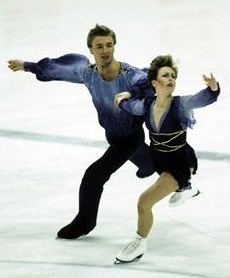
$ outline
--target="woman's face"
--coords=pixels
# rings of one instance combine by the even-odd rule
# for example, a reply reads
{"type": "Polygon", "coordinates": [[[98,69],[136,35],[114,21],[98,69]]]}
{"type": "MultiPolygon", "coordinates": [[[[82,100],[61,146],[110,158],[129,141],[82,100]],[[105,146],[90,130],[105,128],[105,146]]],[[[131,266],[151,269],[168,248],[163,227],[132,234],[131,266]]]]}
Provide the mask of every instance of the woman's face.
{"type": "Polygon", "coordinates": [[[176,83],[176,75],[174,71],[171,67],[161,67],[158,72],[157,78],[156,80],[152,80],[152,85],[155,89],[157,94],[161,93],[161,94],[163,93],[167,95],[171,95],[175,89],[176,83]]]}

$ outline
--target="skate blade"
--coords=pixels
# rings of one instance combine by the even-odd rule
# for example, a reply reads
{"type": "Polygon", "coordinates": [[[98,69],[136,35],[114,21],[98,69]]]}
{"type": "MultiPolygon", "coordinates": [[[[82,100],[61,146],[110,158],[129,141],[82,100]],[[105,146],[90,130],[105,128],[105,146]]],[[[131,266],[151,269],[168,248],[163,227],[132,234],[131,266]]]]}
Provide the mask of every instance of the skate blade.
{"type": "Polygon", "coordinates": [[[115,265],[129,264],[139,262],[141,257],[144,255],[142,254],[132,260],[130,261],[125,261],[119,260],[117,257],[116,260],[114,262],[115,265]]]}

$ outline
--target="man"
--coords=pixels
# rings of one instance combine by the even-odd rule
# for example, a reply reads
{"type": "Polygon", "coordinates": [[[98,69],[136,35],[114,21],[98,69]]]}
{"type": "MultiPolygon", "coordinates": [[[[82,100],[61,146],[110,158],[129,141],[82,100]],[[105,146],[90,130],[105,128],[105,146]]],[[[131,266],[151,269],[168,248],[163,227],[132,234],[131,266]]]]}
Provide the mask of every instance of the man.
{"type": "Polygon", "coordinates": [[[91,64],[89,60],[86,56],[78,54],[68,54],[55,59],[44,58],[37,63],[26,62],[19,60],[9,60],[9,68],[14,71],[21,70],[33,72],[39,81],[47,81],[58,80],[84,84],[88,89],[92,97],[93,102],[98,114],[98,119],[100,124],[105,130],[105,135],[109,144],[108,148],[102,156],[90,166],[86,170],[80,185],[79,194],[79,209],[78,213],[71,223],[61,229],[57,234],[58,238],[73,239],[89,233],[96,225],[97,216],[99,204],[104,184],[109,180],[110,176],[124,164],[128,160],[132,161],[139,169],[136,174],[140,178],[148,176],[155,172],[154,166],[149,151],[149,147],[145,142],[142,118],[130,115],[115,107],[113,102],[115,94],[125,91],[130,91],[137,98],[144,94],[152,93],[149,85],[146,72],[123,62],[119,62],[114,58],[114,54],[116,41],[116,35],[110,28],[101,25],[97,25],[89,31],[87,39],[87,45],[95,60],[95,64],[91,64]]]}

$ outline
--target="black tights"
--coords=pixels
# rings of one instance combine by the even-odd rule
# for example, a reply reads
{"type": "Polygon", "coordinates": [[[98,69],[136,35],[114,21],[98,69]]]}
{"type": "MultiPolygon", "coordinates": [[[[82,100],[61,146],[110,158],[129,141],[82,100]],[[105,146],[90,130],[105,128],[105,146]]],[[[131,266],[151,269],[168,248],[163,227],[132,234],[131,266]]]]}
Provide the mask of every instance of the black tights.
{"type": "MultiPolygon", "coordinates": [[[[80,228],[86,232],[88,232],[93,229],[96,225],[97,216],[101,195],[103,191],[103,186],[109,179],[112,174],[122,166],[125,162],[131,158],[135,161],[139,168],[143,163],[143,167],[147,166],[153,168],[153,163],[151,158],[150,153],[148,153],[149,148],[144,142],[144,135],[142,130],[135,134],[122,138],[118,138],[110,140],[111,144],[101,158],[100,158],[87,168],[84,175],[80,186],[79,195],[79,213],[75,218],[72,223],[77,225],[80,228]]],[[[155,171],[151,169],[153,172],[155,171]]]]}

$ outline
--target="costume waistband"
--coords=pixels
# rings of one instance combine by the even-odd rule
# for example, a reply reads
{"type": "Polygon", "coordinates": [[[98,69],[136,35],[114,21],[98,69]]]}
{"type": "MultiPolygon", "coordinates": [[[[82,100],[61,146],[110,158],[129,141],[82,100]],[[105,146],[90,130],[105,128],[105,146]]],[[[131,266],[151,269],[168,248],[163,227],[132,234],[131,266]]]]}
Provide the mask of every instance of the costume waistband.
{"type": "Polygon", "coordinates": [[[151,140],[151,146],[156,150],[162,152],[172,152],[177,150],[181,148],[186,145],[186,138],[187,134],[186,129],[184,129],[171,133],[159,133],[149,132],[150,142],[151,140]]]}

